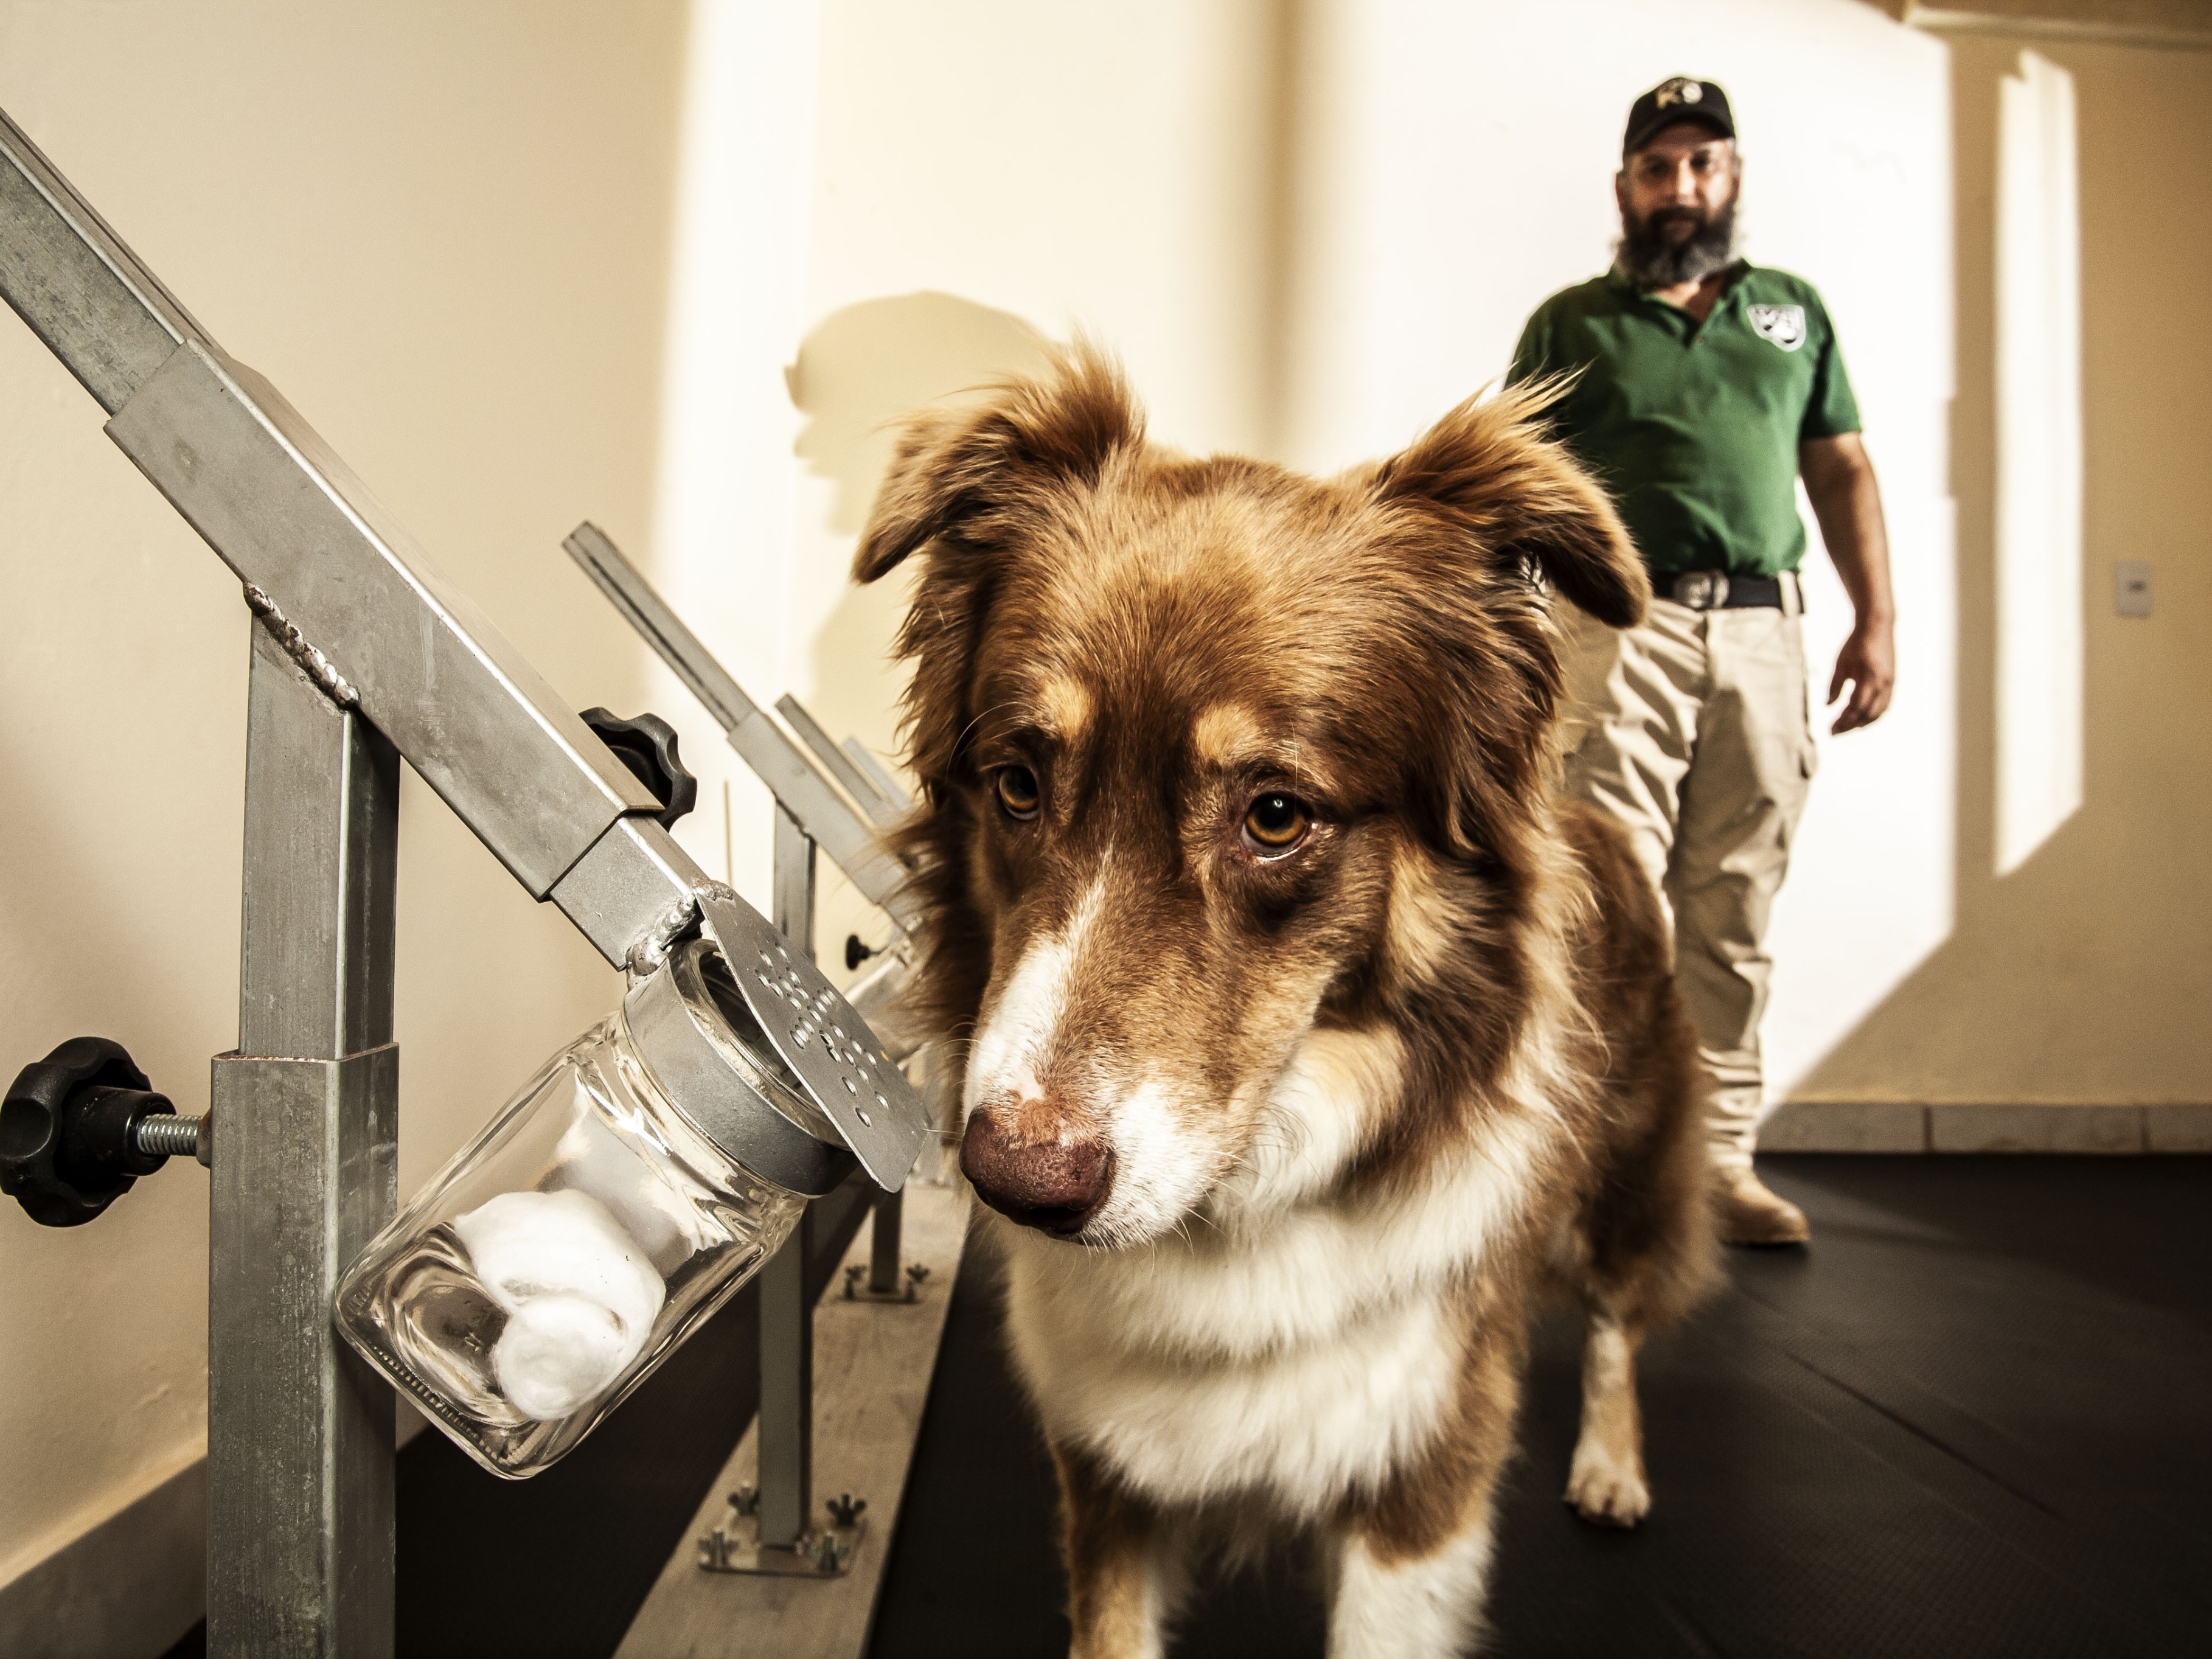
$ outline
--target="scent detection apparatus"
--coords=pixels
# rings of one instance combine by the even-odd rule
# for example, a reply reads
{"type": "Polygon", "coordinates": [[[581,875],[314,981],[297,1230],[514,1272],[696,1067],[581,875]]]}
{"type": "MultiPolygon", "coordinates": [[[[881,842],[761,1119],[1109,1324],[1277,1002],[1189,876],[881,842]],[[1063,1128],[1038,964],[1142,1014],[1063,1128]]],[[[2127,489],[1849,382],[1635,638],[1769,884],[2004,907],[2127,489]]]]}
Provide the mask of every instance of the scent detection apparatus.
{"type": "MultiPolygon", "coordinates": [[[[888,1047],[814,966],[808,938],[781,931],[698,868],[668,833],[690,781],[659,722],[572,713],[271,386],[222,350],[3,112],[0,112],[0,294],[107,412],[106,433],[236,574],[252,611],[239,1046],[215,1060],[210,1118],[181,1121],[117,1044],[78,1038],[24,1071],[0,1108],[0,1184],[49,1225],[88,1221],[168,1155],[193,1154],[210,1168],[209,1648],[222,1656],[392,1652],[392,1476],[388,1377],[488,1468],[526,1475],[571,1447],[799,1226],[808,1202],[858,1172],[888,1194],[901,1186],[930,1131],[924,1107],[888,1047]],[[482,1133],[395,1217],[397,1053],[392,1036],[398,759],[404,757],[534,898],[556,905],[628,980],[619,1008],[555,1057],[482,1133]]],[[[824,845],[870,896],[895,901],[895,879],[861,819],[791,741],[746,703],[775,737],[725,728],[778,794],[778,888],[804,881],[809,933],[812,849],[824,845]]]]}

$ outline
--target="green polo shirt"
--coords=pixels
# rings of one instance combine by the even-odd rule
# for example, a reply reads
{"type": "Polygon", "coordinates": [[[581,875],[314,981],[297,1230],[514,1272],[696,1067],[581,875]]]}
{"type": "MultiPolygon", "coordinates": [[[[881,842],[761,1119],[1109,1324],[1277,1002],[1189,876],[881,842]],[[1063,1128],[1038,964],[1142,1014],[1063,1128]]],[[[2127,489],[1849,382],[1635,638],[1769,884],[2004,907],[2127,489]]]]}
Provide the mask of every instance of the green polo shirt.
{"type": "Polygon", "coordinates": [[[1639,292],[1617,271],[1555,294],[1528,321],[1507,381],[1509,386],[1547,373],[1580,371],[1580,378],[1550,412],[1555,431],[1607,488],[1653,574],[1662,577],[1702,568],[1762,575],[1797,569],[1808,541],[1795,496],[1800,441],[1860,430],[1861,422],[1831,322],[1814,288],[1796,276],[1741,263],[1703,325],[1682,309],[1639,292]]]}

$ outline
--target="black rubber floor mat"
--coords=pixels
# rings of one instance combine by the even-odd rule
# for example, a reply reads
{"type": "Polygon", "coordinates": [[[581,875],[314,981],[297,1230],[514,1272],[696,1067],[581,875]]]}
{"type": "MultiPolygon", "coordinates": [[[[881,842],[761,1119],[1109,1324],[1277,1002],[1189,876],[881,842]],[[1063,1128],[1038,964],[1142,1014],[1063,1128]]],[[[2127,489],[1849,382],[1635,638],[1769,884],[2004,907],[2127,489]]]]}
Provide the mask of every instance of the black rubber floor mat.
{"type": "MultiPolygon", "coordinates": [[[[1555,1316],[1538,1333],[1517,1461],[1502,1497],[1489,1650],[1507,1656],[1675,1659],[2081,1659],[2202,1652],[2212,1619],[2212,1541],[2197,1495],[2212,1474],[2212,1159],[1803,1158],[1762,1161],[1767,1176],[1813,1215],[1816,1240],[1809,1252],[1731,1253],[1729,1286],[1690,1326],[1651,1345],[1643,1370],[1655,1513],[1632,1534],[1583,1527],[1560,1504],[1578,1400],[1574,1322],[1555,1316]]],[[[872,1659],[1041,1659],[1066,1653],[1050,1468],[1000,1353],[991,1265],[979,1251],[963,1267],[877,1620],[872,1659]]],[[[1290,1559],[1205,1588],[1190,1609],[1174,1651],[1209,1659],[1301,1659],[1323,1651],[1325,1617],[1310,1573],[1290,1559]]]]}

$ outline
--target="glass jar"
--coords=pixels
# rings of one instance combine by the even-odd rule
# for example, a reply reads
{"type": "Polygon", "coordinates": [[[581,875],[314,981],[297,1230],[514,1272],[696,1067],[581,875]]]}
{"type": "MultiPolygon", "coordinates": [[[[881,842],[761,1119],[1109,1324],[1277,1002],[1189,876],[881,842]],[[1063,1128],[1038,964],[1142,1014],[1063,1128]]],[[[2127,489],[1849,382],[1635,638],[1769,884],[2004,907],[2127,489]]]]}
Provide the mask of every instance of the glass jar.
{"type": "Polygon", "coordinates": [[[630,988],[620,1010],[562,1051],[381,1231],[337,1287],[337,1326],[357,1350],[487,1469],[509,1479],[532,1475],[572,1449],[697,1326],[732,1297],[793,1230],[806,1199],[832,1190],[856,1165],[838,1132],[766,1040],[712,943],[694,937],[630,988]]]}

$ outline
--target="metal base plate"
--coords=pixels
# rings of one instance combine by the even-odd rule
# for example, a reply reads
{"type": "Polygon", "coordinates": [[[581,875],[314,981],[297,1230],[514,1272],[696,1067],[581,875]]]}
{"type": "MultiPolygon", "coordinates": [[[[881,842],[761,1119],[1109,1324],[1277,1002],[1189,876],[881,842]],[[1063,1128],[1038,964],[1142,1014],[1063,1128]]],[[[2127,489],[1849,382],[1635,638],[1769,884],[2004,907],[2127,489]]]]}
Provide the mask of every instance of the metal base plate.
{"type": "Polygon", "coordinates": [[[733,1494],[732,1506],[714,1530],[697,1540],[700,1570],[711,1572],[816,1578],[842,1577],[850,1571],[866,1534],[866,1516],[858,1515],[850,1525],[833,1525],[808,1531],[795,1547],[763,1547],[760,1544],[758,1516],[733,1494]]]}
{"type": "Polygon", "coordinates": [[[929,1267],[918,1262],[908,1265],[902,1283],[890,1290],[877,1290],[872,1283],[868,1263],[854,1262],[846,1266],[843,1272],[842,1300],[888,1304],[910,1304],[919,1301],[921,1290],[930,1276],[929,1267]]]}

